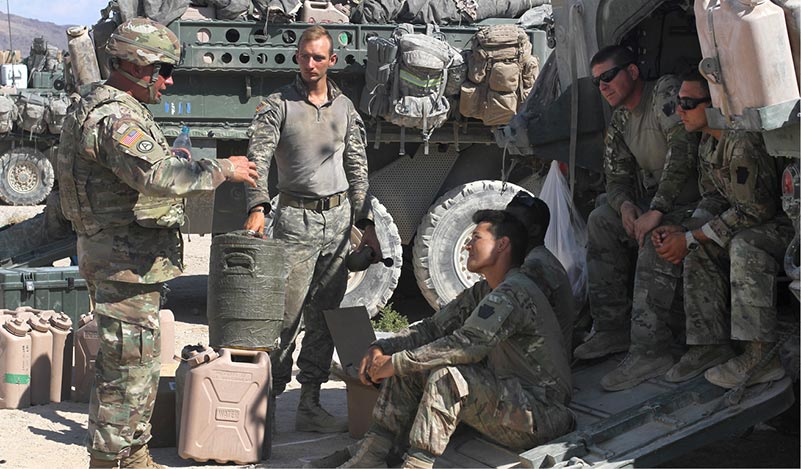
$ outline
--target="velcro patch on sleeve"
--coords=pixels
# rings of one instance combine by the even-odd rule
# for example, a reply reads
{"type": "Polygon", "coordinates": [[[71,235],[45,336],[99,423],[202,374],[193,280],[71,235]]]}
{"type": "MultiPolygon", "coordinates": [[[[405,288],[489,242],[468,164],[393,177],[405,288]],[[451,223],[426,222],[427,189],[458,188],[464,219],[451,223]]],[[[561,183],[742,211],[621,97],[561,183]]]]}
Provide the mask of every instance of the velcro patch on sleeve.
{"type": "Polygon", "coordinates": [[[465,327],[481,330],[486,333],[493,334],[497,332],[506,319],[512,312],[514,307],[510,301],[504,295],[494,292],[485,297],[465,322],[465,327]]]}
{"type": "Polygon", "coordinates": [[[117,137],[118,143],[124,147],[130,148],[142,139],[146,134],[141,130],[137,128],[133,128],[122,134],[117,137]]]}

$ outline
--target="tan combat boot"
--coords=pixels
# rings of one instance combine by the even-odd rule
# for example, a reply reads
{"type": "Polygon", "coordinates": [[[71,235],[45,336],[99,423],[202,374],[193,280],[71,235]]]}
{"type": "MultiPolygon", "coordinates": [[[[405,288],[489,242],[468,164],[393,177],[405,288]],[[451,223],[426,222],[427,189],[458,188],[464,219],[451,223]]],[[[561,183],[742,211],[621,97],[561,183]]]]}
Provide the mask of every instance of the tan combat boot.
{"type": "Polygon", "coordinates": [[[387,467],[386,459],[389,452],[392,447],[392,441],[387,437],[368,431],[359,443],[358,449],[352,457],[342,465],[337,467],[344,468],[383,468],[387,467]]]}
{"type": "Polygon", "coordinates": [[[131,452],[129,456],[125,457],[120,460],[120,468],[123,469],[129,468],[134,469],[164,469],[164,466],[160,465],[153,461],[146,444],[144,445],[131,447],[131,452]]]}
{"type": "Polygon", "coordinates": [[[674,362],[672,357],[669,353],[665,353],[652,357],[641,354],[637,354],[629,353],[621,363],[613,370],[602,378],[600,383],[604,390],[609,391],[618,391],[628,389],[637,385],[646,380],[662,375],[672,367],[674,362]]]}
{"type": "Polygon", "coordinates": [[[617,330],[615,331],[595,331],[590,338],[574,350],[574,358],[579,359],[588,359],[599,358],[611,354],[628,350],[630,342],[630,333],[626,330],[617,330]]]}
{"type": "Polygon", "coordinates": [[[744,353],[706,371],[704,375],[708,381],[718,386],[730,389],[740,385],[753,370],[753,376],[747,381],[746,386],[778,380],[784,377],[785,371],[776,355],[758,369],[754,369],[763,357],[767,354],[774,344],[765,342],[747,342],[744,353]]]}
{"type": "Polygon", "coordinates": [[[415,454],[407,453],[404,459],[404,461],[401,467],[403,469],[433,469],[434,462],[434,458],[429,454],[426,456],[415,454]]]}
{"type": "Polygon", "coordinates": [[[729,344],[711,344],[709,345],[691,345],[688,350],[681,358],[665,375],[666,380],[674,383],[683,382],[695,377],[713,366],[726,362],[736,355],[729,344]]]}
{"type": "Polygon", "coordinates": [[[338,467],[347,462],[352,456],[351,450],[347,447],[340,450],[338,450],[324,457],[316,459],[312,459],[302,466],[304,469],[315,468],[327,468],[338,467]]]}
{"type": "Polygon", "coordinates": [[[110,460],[100,459],[96,457],[90,455],[89,468],[92,469],[99,468],[97,469],[104,468],[119,468],[119,460],[113,459],[115,460],[110,460]]]}
{"type": "Polygon", "coordinates": [[[336,418],[323,409],[320,404],[320,384],[302,384],[301,390],[301,394],[296,416],[296,431],[327,433],[336,433],[348,431],[347,420],[336,418]]]}

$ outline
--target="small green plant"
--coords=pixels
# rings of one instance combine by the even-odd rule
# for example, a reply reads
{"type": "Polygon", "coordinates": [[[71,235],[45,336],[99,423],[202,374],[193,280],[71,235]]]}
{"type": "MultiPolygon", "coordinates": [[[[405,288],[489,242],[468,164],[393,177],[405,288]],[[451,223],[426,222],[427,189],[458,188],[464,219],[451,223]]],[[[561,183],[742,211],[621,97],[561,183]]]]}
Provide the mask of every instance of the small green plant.
{"type": "Polygon", "coordinates": [[[374,330],[385,332],[397,332],[409,325],[407,317],[401,314],[393,308],[393,304],[389,303],[379,310],[379,314],[375,320],[371,320],[374,330]]]}

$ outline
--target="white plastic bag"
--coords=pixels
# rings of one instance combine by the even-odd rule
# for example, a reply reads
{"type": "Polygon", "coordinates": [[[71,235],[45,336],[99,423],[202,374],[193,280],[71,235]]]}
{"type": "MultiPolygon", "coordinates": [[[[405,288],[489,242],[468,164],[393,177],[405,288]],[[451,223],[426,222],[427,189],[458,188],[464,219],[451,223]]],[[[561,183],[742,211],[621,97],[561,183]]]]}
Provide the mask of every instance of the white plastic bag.
{"type": "Polygon", "coordinates": [[[571,284],[577,308],[581,308],[586,298],[587,284],[586,259],[587,243],[587,231],[586,224],[572,203],[568,184],[561,172],[557,161],[553,161],[540,193],[540,197],[548,206],[550,210],[550,223],[545,238],[545,246],[559,259],[566,271],[571,284]]]}

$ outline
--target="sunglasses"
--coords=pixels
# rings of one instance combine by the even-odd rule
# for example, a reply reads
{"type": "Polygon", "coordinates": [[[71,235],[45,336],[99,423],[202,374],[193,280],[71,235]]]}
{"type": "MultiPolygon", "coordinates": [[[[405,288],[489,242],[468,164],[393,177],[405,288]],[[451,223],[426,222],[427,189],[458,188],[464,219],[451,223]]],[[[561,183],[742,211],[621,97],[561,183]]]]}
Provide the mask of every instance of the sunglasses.
{"type": "Polygon", "coordinates": [[[170,78],[173,72],[174,68],[174,64],[160,63],[156,63],[156,69],[157,73],[166,80],[170,78]]]}
{"type": "Polygon", "coordinates": [[[634,62],[630,62],[612,68],[602,73],[596,77],[592,77],[592,82],[597,88],[601,82],[605,83],[609,83],[616,77],[619,72],[627,67],[634,62]]]}
{"type": "Polygon", "coordinates": [[[707,102],[712,102],[710,97],[701,98],[681,97],[677,97],[677,103],[684,111],[695,109],[699,104],[707,102]]]}

